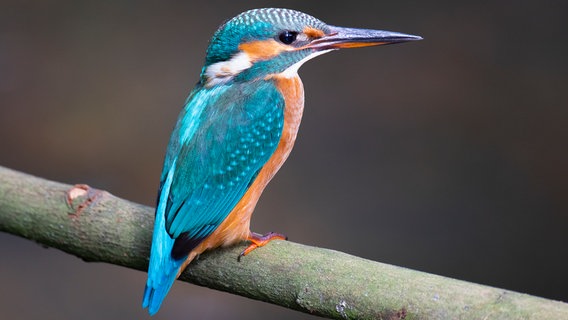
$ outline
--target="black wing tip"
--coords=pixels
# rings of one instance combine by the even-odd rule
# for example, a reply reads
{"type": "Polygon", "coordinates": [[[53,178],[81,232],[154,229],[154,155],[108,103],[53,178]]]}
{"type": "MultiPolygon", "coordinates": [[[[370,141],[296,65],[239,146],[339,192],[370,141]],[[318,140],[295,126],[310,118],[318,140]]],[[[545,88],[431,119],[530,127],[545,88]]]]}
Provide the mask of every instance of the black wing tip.
{"type": "Polygon", "coordinates": [[[180,236],[176,238],[174,244],[172,248],[171,255],[174,260],[185,260],[188,256],[191,251],[205,239],[205,237],[200,237],[194,238],[190,237],[188,232],[183,232],[180,236]]]}

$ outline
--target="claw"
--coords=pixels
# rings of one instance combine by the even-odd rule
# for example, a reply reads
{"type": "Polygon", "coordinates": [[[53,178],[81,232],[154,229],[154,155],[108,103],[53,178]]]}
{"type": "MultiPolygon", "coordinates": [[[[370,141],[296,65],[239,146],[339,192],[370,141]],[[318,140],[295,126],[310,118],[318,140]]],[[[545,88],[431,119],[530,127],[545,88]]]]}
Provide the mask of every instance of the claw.
{"type": "Polygon", "coordinates": [[[271,241],[276,239],[281,240],[288,240],[287,236],[278,233],[270,232],[265,235],[260,234],[251,232],[247,240],[252,243],[240,253],[238,257],[238,262],[244,256],[248,254],[257,248],[265,245],[271,241]]]}

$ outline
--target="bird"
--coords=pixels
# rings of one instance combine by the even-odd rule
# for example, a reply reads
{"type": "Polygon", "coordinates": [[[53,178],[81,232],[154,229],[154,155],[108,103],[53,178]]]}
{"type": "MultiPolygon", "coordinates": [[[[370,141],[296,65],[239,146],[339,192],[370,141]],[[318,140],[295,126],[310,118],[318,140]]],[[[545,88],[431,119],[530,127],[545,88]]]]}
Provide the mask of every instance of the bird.
{"type": "Polygon", "coordinates": [[[279,8],[260,8],[246,11],[223,23],[214,34],[206,51],[205,61],[198,82],[187,98],[169,140],[160,181],[149,262],[148,277],[144,293],[142,306],[152,315],[156,313],[173,284],[189,263],[206,250],[247,241],[251,244],[240,254],[239,258],[275,239],[287,239],[280,233],[258,234],[250,231],[251,216],[264,189],[289,156],[296,139],[304,107],[304,88],[297,71],[305,62],[320,55],[342,48],[355,48],[399,43],[423,39],[418,36],[389,31],[341,27],[329,25],[310,15],[295,10],[279,8]]]}

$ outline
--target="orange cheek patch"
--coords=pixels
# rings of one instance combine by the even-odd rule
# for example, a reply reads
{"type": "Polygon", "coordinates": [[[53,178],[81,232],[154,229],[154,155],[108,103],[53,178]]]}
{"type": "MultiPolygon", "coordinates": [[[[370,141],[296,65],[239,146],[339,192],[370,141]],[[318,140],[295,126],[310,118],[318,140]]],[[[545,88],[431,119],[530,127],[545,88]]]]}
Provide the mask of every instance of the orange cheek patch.
{"type": "Polygon", "coordinates": [[[323,31],[312,27],[306,27],[305,29],[304,27],[303,33],[310,38],[320,38],[324,36],[325,34],[323,31]]]}
{"type": "Polygon", "coordinates": [[[291,50],[287,45],[281,44],[271,38],[270,40],[254,41],[249,42],[245,43],[239,45],[238,49],[244,52],[250,57],[252,61],[267,60],[272,58],[280,54],[281,52],[291,50]]]}

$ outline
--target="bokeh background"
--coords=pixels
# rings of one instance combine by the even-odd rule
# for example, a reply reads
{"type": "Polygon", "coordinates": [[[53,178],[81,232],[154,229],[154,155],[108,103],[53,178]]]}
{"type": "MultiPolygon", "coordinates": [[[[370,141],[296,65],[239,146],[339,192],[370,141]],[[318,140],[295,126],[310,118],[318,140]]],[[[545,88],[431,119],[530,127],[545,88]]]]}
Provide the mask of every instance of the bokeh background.
{"type": "MultiPolygon", "coordinates": [[[[233,1],[5,1],[0,2],[0,165],[66,183],[85,183],[139,203],[154,205],[162,161],[169,134],[186,96],[197,80],[209,38],[222,21],[252,7],[278,6],[302,10],[332,24],[383,29],[423,35],[424,42],[335,52],[308,62],[300,71],[306,90],[306,111],[295,150],[262,198],[252,221],[255,232],[280,231],[296,242],[339,250],[369,259],[559,300],[568,301],[568,144],[568,40],[568,1],[555,1],[249,1],[243,5],[233,1]]],[[[77,258],[7,234],[0,234],[0,308],[5,319],[150,319],[140,305],[146,274],[106,264],[86,263],[77,258]]],[[[177,283],[155,319],[312,319],[309,315],[183,283],[177,283]]]]}

